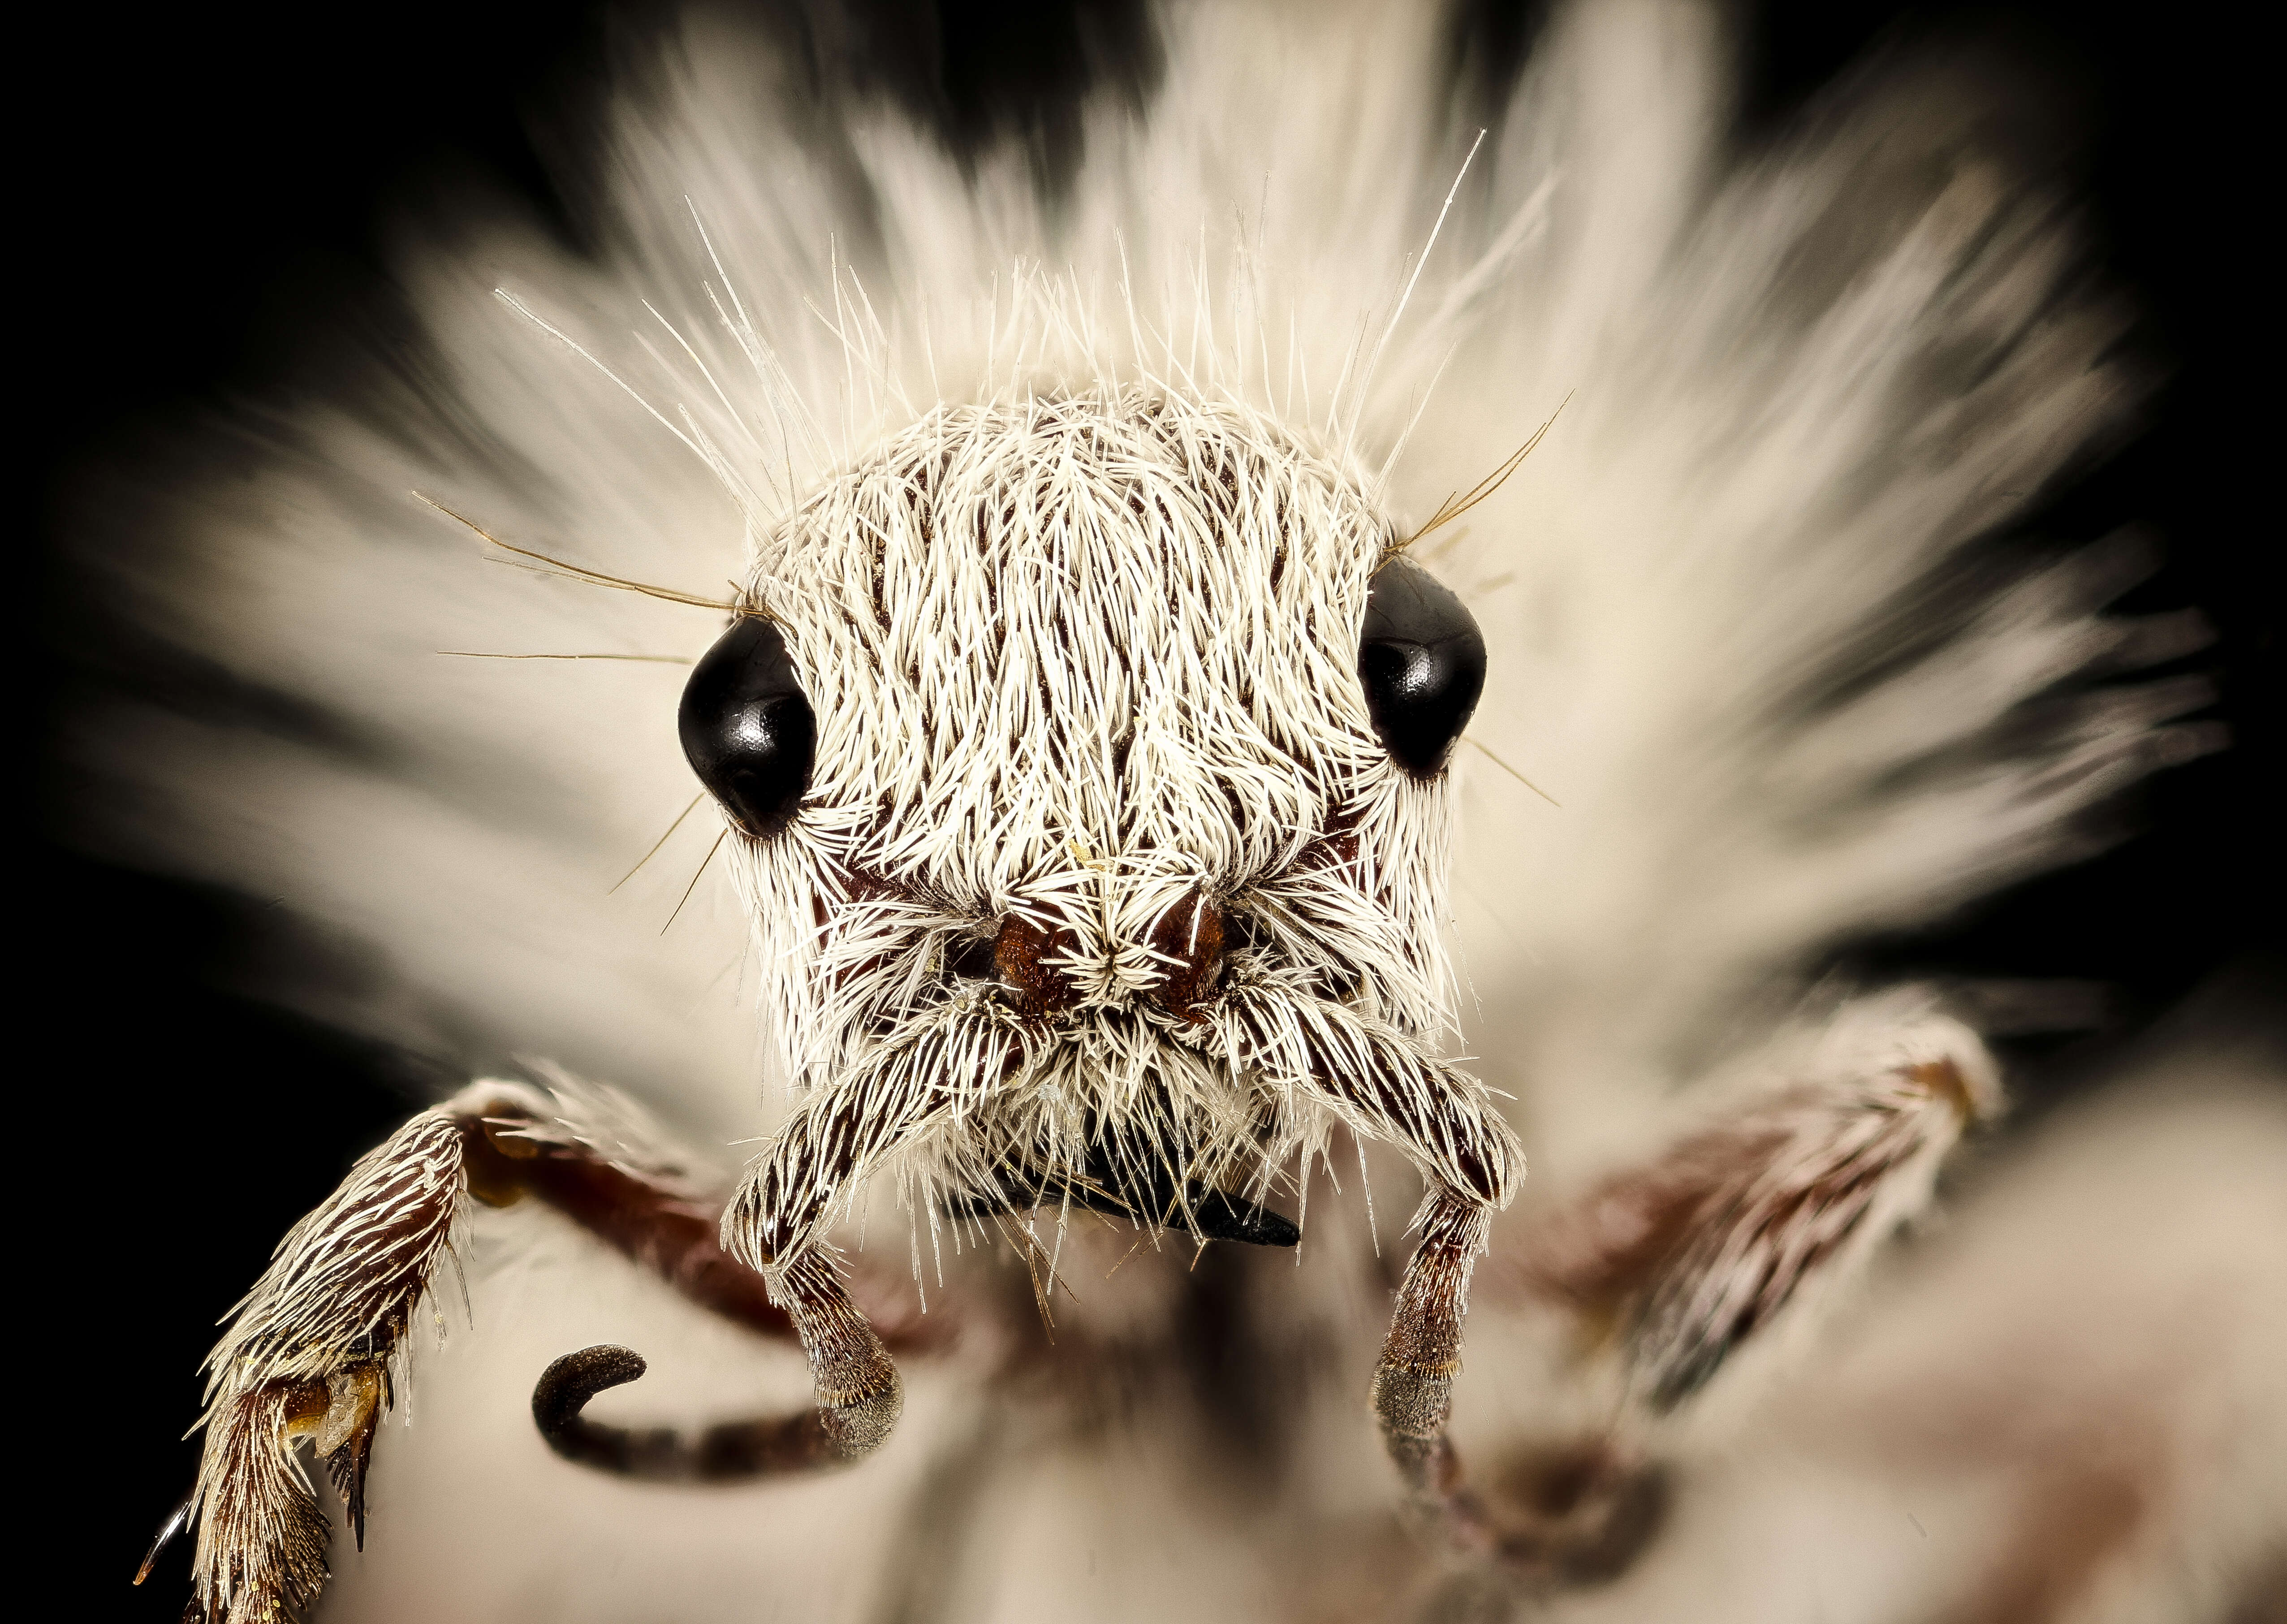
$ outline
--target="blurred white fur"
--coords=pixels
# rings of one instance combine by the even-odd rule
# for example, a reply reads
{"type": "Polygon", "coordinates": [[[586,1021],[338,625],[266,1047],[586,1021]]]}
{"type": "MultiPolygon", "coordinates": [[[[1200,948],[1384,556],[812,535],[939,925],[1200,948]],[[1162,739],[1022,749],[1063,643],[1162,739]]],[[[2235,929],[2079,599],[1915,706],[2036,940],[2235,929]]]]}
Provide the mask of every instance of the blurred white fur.
{"type": "MultiPolygon", "coordinates": [[[[1147,118],[1100,109],[1067,207],[1047,210],[1013,155],[966,182],[933,141],[876,104],[830,107],[851,162],[813,160],[818,112],[765,50],[717,23],[695,22],[613,105],[602,262],[581,263],[493,217],[408,247],[403,265],[439,368],[295,409],[256,475],[188,493],[172,535],[120,560],[128,612],[249,680],[307,697],[396,755],[378,769],[176,721],[89,733],[122,778],[162,786],[113,838],[295,906],[389,952],[413,1006],[515,1050],[676,1090],[687,1109],[748,1120],[755,1047],[735,1003],[731,899],[705,884],[662,942],[659,931],[712,834],[696,819],[625,889],[605,893],[690,797],[669,714],[680,677],[672,665],[439,658],[438,650],[694,654],[719,616],[519,571],[408,494],[427,490],[501,535],[611,574],[711,595],[742,567],[748,529],[930,406],[1045,379],[1193,378],[1332,434],[1377,468],[1407,432],[1386,501],[1416,520],[1493,468],[1570,396],[1557,427],[1502,490],[1422,550],[1471,603],[1497,654],[1473,737],[1550,791],[1559,812],[1465,748],[1460,943],[1488,1015],[1471,1045],[1547,1109],[1643,1073],[1715,1003],[1854,930],[1911,923],[2075,850],[2069,817],[2196,735],[2152,728],[2197,697],[2178,687],[2104,691],[1993,747],[1989,729],[2127,643],[2129,629],[2093,617],[2111,579],[2089,558],[2024,577],[1887,679],[1833,701],[1820,682],[1895,655],[1912,590],[2123,417],[2133,391],[2107,353],[2120,313],[2061,280],[2077,250],[2056,210],[1980,154],[1975,112],[1934,90],[1866,99],[1802,145],[1735,163],[1725,151],[1721,39],[1693,7],[1624,3],[1563,12],[1468,176],[1393,331],[1389,321],[1474,133],[1449,124],[1430,20],[1409,9],[1200,8],[1169,19],[1167,79],[1147,118]],[[496,289],[579,341],[653,407],[515,314],[496,289]],[[742,504],[678,437],[714,447],[750,495],[742,504]],[[733,394],[726,410],[677,337],[733,394]]],[[[401,1007],[368,1016],[405,1036],[401,1007]]]]}
{"type": "MultiPolygon", "coordinates": [[[[1560,11],[1420,257],[1475,132],[1454,111],[1428,7],[1196,6],[1167,15],[1167,75],[1145,115],[1100,106],[1067,202],[1044,207],[1020,160],[987,158],[973,178],[884,106],[811,96],[764,44],[701,18],[626,78],[604,128],[602,254],[581,262],[501,215],[433,224],[401,261],[429,345],[422,365],[271,422],[251,472],[180,492],[163,536],[118,551],[121,608],[153,634],[343,717],[362,753],[141,711],[83,734],[115,794],[94,839],[270,898],[385,956],[382,986],[320,1013],[415,1045],[542,1054],[625,1086],[716,1142],[755,1138],[782,1106],[764,1081],[740,912],[716,869],[661,935],[713,833],[692,818],[623,889],[607,890],[688,800],[670,665],[439,658],[437,650],[697,654],[719,616],[504,567],[408,492],[418,487],[509,539],[610,574],[713,595],[771,518],[938,403],[1146,376],[1217,392],[1343,446],[1418,522],[1571,403],[1516,477],[1423,552],[1472,606],[1492,652],[1489,690],[1462,753],[1454,935],[1472,1064],[1515,1107],[1538,1174],[1571,1184],[1637,1143],[1675,1085],[1775,1023],[1824,947],[1866,929],[1911,924],[2081,849],[2077,813],[2205,736],[2164,725],[2200,697],[2180,685],[2114,687],[2025,713],[2140,645],[2099,614],[2118,560],[2068,558],[1951,607],[1928,583],[2123,420],[2135,391],[2109,354],[2121,312],[2076,281],[2069,226],[1983,147],[1978,91],[1929,75],[1858,96],[1767,153],[1729,147],[1725,38],[1709,10],[1619,0],[1560,11]]],[[[801,1390],[798,1359],[754,1349],[540,1216],[506,1214],[528,1267],[479,1275],[477,1326],[420,1370],[415,1427],[381,1438],[368,1553],[337,1547],[328,1617],[617,1619],[673,1584],[672,1617],[1266,1617],[1306,1605],[1293,1553],[1389,1499],[1354,1380],[1326,1381],[1320,1470],[1259,1538],[1199,1483],[1200,1457],[1146,1430],[1097,1449],[1000,1442],[979,1470],[1002,1487],[938,1612],[897,1614],[874,1579],[909,1495],[979,1425],[959,1363],[915,1370],[899,1438],[859,1472],[704,1496],[589,1478],[548,1458],[525,1407],[532,1370],[581,1341],[630,1341],[709,1413],[801,1390]]],[[[1827,1472],[1886,1509],[1914,1477],[1856,1423],[1952,1390],[1881,1347],[2003,1359],[1946,1339],[2014,1278],[2046,1274],[2051,1212],[2027,1194],[1964,1227],[1911,1294],[1854,1323],[1865,1352],[1737,1451],[1737,1493],[1694,1502],[1647,1569],[1564,1617],[1891,1618],[1943,1600],[1965,1569],[1892,1550],[1895,1528],[1812,1498],[1827,1472]],[[1848,1584],[1813,1587],[1796,1559],[1802,1547],[1869,1554],[1848,1584]]],[[[2068,1350],[2159,1308],[2170,1249],[2208,1234],[2121,1120],[2046,1155],[2061,1212],[2117,1152],[2152,1266],[2059,1295],[2032,1336],[2068,1350]]],[[[2200,1120],[2235,1158],[2212,1193],[2277,1247],[2277,1113],[2200,1120]]],[[[1366,1243],[1315,1211],[1295,1311],[1372,1324],[1366,1243]]],[[[1476,1318],[1459,1414],[1514,1428],[1540,1404],[1492,1314],[1476,1318]]],[[[2245,1378],[2280,1327],[2231,1319],[2217,1262],[2215,1403],[2255,1416],[2245,1378]]],[[[2148,1383],[2156,1438],[2209,1461],[2224,1422],[2148,1383]]],[[[2182,1491],[2188,1509],[2228,1480],[2281,1492],[2242,1451],[2182,1491]]],[[[2240,1542],[2203,1509],[2141,1525],[2240,1542]]],[[[2133,1598],[2070,1616],[2137,1618],[2133,1598]]]]}

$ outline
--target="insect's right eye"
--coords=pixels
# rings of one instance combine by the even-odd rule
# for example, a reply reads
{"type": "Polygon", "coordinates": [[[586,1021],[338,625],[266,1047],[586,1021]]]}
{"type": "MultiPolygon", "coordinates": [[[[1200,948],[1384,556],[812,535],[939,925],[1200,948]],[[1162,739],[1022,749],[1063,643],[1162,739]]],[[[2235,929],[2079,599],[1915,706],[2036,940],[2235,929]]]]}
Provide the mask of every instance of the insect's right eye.
{"type": "Polygon", "coordinates": [[[1484,683],[1486,651],[1474,618],[1454,594],[1420,566],[1403,558],[1392,558],[1372,579],[1362,632],[1357,669],[1373,727],[1391,757],[1413,778],[1426,781],[1437,776],[1476,707],[1484,683]]]}
{"type": "Polygon", "coordinates": [[[678,731],[686,758],[706,788],[742,830],[759,839],[776,834],[791,820],[809,783],[815,751],[815,718],[802,692],[779,629],[760,616],[744,615],[699,661],[685,687],[679,708],[678,731]]]}

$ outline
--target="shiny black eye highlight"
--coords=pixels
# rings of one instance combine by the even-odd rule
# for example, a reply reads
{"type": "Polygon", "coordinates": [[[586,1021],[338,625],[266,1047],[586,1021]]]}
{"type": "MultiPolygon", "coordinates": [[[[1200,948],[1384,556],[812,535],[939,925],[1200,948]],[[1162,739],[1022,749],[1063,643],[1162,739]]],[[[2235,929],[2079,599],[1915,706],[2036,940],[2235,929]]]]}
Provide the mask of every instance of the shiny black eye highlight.
{"type": "Polygon", "coordinates": [[[791,820],[808,785],[815,755],[816,718],[797,681],[779,629],[758,616],[740,618],[699,661],[685,689],[678,713],[678,731],[686,758],[707,788],[744,831],[758,839],[775,834],[791,820]]]}
{"type": "Polygon", "coordinates": [[[1474,620],[1458,598],[1420,566],[1402,558],[1393,558],[1373,575],[1361,636],[1357,669],[1375,732],[1394,761],[1412,776],[1424,781],[1436,778],[1478,701],[1484,684],[1484,643],[1474,620]]]}

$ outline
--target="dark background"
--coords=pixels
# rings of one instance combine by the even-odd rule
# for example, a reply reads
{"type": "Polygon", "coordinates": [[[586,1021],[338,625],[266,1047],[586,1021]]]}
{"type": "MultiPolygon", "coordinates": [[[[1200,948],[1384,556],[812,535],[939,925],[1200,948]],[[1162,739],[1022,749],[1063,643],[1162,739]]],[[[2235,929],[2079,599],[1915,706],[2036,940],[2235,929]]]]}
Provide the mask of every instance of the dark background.
{"type": "MultiPolygon", "coordinates": [[[[61,489],[146,448],[168,426],[306,381],[332,345],[387,336],[400,321],[376,226],[442,187],[491,186],[522,197],[576,249],[578,170],[556,162],[600,64],[665,9],[403,0],[368,14],[194,8],[55,13],[14,67],[29,120],[15,150],[20,416],[40,535],[52,533],[61,489]]],[[[2056,543],[2088,541],[2133,521],[2159,538],[2165,564],[2124,606],[2204,608],[2220,640],[2178,667],[2214,674],[2236,748],[2155,779],[2120,811],[2133,837],[2093,861],[2012,890],[1940,931],[1861,947],[1858,970],[2086,979],[2104,989],[2097,1028],[2024,1045],[2022,1087],[2038,1105],[2191,993],[2225,979],[2259,1002],[2279,990],[2276,520],[2254,487],[2275,463],[2264,365],[2276,276],[2253,246],[2264,194],[2251,111],[2259,46],[2223,13],[2050,4],[1966,9],[1781,0],[1750,9],[1748,138],[1784,127],[1805,99],[1868,51],[1979,41],[2032,71],[2073,154],[2065,171],[2091,211],[2104,267],[2145,311],[2133,345],[2168,372],[2145,429],[2022,527],[2056,543]]],[[[44,756],[49,732],[35,734],[23,1031],[37,1060],[19,1086],[39,1100],[30,1134],[53,1190],[31,1185],[18,1356],[66,1378],[18,1390],[64,1398],[35,1422],[67,1429],[57,1535],[74,1543],[88,1612],[170,1619],[180,1606],[186,1556],[177,1549],[141,1593],[124,1588],[143,1543],[192,1476],[197,1361],[278,1236],[450,1068],[327,1032],[251,996],[281,946],[280,922],[242,898],[92,860],[70,845],[73,786],[44,756]]],[[[1148,84],[1153,59],[1136,7],[907,3],[836,8],[880,77],[962,142],[1013,131],[1054,170],[1074,90],[1093,74],[1148,84]]],[[[155,673],[47,547],[30,540],[20,597],[35,719],[103,688],[148,688],[155,673]]],[[[1484,5],[1456,44],[1496,65],[1528,50],[1537,12],[1484,5]]],[[[801,28],[803,7],[770,8],[801,28]]]]}

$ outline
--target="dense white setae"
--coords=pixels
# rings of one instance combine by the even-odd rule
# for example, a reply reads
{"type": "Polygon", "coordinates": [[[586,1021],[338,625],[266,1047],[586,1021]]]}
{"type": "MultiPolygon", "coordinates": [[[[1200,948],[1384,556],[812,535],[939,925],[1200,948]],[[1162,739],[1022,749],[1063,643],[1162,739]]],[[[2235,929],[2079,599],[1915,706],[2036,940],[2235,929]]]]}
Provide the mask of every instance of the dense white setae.
{"type": "MultiPolygon", "coordinates": [[[[372,1506],[366,1550],[336,1533],[326,1617],[1246,1618],[1349,1619],[1545,1605],[1552,1617],[1835,1617],[1792,1557],[1825,1536],[1856,1553],[1849,1618],[2006,1597],[2022,1523],[1944,1502],[1974,1557],[1910,1560],[1871,1516],[1804,1509],[1833,1480],[1866,1502],[1928,1475],[1772,1422],[1774,1380],[1806,1406],[1906,1404],[1927,1371],[1788,1363],[1669,1421],[1747,1339],[1798,1346],[1838,1313],[1943,1364],[1943,1280],[1878,1308],[1843,1290],[1927,1198],[1939,1159],[2001,1096],[1979,1037],[1919,989],[1851,998],[1805,984],[1854,932],[1911,924],[2084,849],[2082,813],[2141,773],[2206,747],[2196,684],[2087,685],[2191,645],[2196,627],[2101,615],[2134,566],[2120,550],[1994,566],[2011,515],[2121,423],[2136,391],[2063,215],[1991,154],[1985,85],[1931,71],[1866,83],[1767,151],[1729,145],[1723,31],[1709,8],[1616,0],[1566,5],[1482,121],[1458,89],[1432,7],[1171,6],[1149,105],[1096,105],[1068,187],[1049,197],[1019,154],[961,165],[890,106],[794,73],[773,43],[700,13],[625,72],[599,132],[598,255],[576,260],[499,217],[439,223],[401,260],[423,328],[417,363],[272,424],[251,474],[184,487],[163,529],[110,558],[122,614],[336,722],[330,744],[138,711],[84,735],[114,797],[97,839],[270,897],[378,955],[386,975],[309,1000],[324,1018],[439,1052],[544,1055],[627,1089],[483,1081],[411,1124],[289,1238],[215,1357],[199,1601],[234,1621],[316,1593],[324,1534],[295,1446],[305,1436],[372,1506]],[[800,812],[761,838],[686,808],[674,685],[732,616],[776,627],[817,723],[800,812]],[[1379,741],[1357,667],[1371,582],[1401,554],[1459,590],[1489,650],[1486,697],[1443,773],[1403,771],[1379,741]],[[1308,1228],[1299,1260],[1202,1243],[1220,1213],[1291,1200],[1308,1228]],[[624,1342],[655,1365],[599,1362],[568,1404],[532,1387],[557,1354],[624,1342]],[[1658,1463],[1707,1462],[1713,1437],[1757,1483],[1711,1507],[1658,1463]],[[1453,1361],[1470,1261],[1491,1245],[1465,1370],[1453,1361]],[[434,1347],[426,1327],[456,1317],[447,1252],[465,1268],[473,1326],[434,1347]],[[1722,1073],[1724,1116],[1668,1103],[1681,1084],[1722,1073]],[[674,1137],[761,1150],[737,1181],[674,1137]],[[1523,1179],[1520,1137],[1548,1187],[1492,1224],[1523,1179]],[[1363,1406],[1370,1382],[1402,1475],[1381,1461],[1363,1406]],[[872,1451],[835,1474],[756,1476],[872,1451]],[[1430,1525],[1397,1533],[1401,1479],[1430,1525]]],[[[2260,1543],[2212,1506],[2277,1491],[2219,1414],[2278,1430],[2247,1377],[2281,1327],[2212,1307],[2210,1414],[2149,1382],[2140,1416],[2180,1473],[2047,1590],[2062,1618],[2135,1617],[2191,1543],[2224,1573],[2260,1543]]],[[[2287,1233],[2257,1192],[2287,1157],[2275,1114],[2227,1101],[2203,1119],[2255,1233],[2287,1233]]],[[[2040,1225],[2001,1208],[1966,1271],[1983,1301],[2040,1225]]],[[[2125,1311],[2093,1290],[2023,1333],[2043,1343],[2125,1311]]]]}

